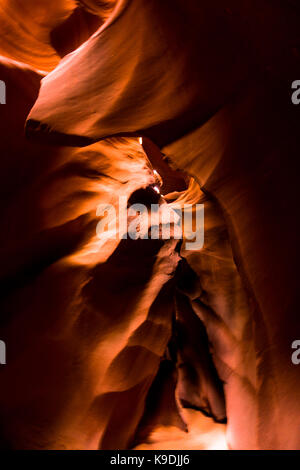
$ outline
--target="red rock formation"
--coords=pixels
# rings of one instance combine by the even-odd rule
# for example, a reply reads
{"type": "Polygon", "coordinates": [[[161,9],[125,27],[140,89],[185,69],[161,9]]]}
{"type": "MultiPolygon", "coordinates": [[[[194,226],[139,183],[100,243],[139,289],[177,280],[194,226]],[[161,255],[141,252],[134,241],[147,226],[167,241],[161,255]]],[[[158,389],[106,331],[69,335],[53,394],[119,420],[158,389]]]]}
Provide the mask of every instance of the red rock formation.
{"type": "Polygon", "coordinates": [[[0,409],[2,448],[74,449],[157,448],[225,448],[223,423],[227,420],[227,443],[233,449],[299,449],[298,420],[300,413],[298,369],[291,362],[291,344],[299,335],[297,273],[299,262],[297,214],[298,109],[291,104],[290,84],[299,75],[299,10],[292,2],[244,1],[220,1],[142,0],[55,2],[50,7],[40,0],[33,13],[16,1],[0,2],[0,21],[5,32],[0,53],[29,65],[1,59],[0,77],[7,85],[7,105],[0,110],[3,189],[1,247],[1,337],[9,346],[8,365],[1,369],[0,409]],[[126,196],[130,204],[159,202],[164,209],[188,204],[205,204],[205,244],[201,250],[189,251],[178,240],[98,240],[96,208],[100,203],[117,205],[118,196],[126,196]],[[164,200],[152,190],[155,184],[160,185],[164,200]],[[12,22],[13,13],[24,21],[12,22]],[[143,147],[136,138],[143,134],[143,147]]]}
{"type": "Polygon", "coordinates": [[[69,16],[76,6],[75,0],[55,0],[51,2],[44,0],[37,1],[31,0],[24,2],[21,0],[0,1],[1,46],[0,44],[0,53],[5,56],[24,62],[38,69],[48,71],[53,69],[59,63],[59,58],[55,51],[50,44],[50,34],[51,30],[61,23],[69,16]]]}
{"type": "Polygon", "coordinates": [[[8,366],[1,369],[1,385],[0,397],[3,440],[14,448],[125,448],[129,445],[142,414],[147,391],[155,377],[159,364],[171,336],[172,286],[169,282],[178,262],[172,240],[163,246],[161,241],[129,241],[103,243],[96,237],[96,209],[99,202],[114,203],[119,195],[129,196],[138,188],[154,183],[156,179],[137,140],[122,140],[99,143],[85,149],[56,149],[27,143],[21,135],[26,115],[37,94],[40,76],[17,64],[3,61],[0,71],[13,95],[8,94],[8,103],[2,112],[2,125],[6,124],[7,142],[2,140],[2,151],[8,161],[2,160],[2,167],[8,187],[4,187],[5,205],[3,209],[1,255],[1,335],[9,346],[8,366]],[[125,403],[123,413],[119,402],[125,403]]]}

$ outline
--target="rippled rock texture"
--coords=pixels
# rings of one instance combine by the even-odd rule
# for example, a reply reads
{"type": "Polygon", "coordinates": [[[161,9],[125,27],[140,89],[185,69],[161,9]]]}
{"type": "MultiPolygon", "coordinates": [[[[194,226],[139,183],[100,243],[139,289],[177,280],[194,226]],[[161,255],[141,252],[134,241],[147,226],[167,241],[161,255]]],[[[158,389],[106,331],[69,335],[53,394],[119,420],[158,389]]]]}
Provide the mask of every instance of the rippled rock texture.
{"type": "Polygon", "coordinates": [[[7,365],[0,368],[0,441],[3,449],[299,449],[300,373],[291,360],[291,343],[300,336],[298,313],[298,197],[299,109],[291,104],[290,85],[300,74],[299,8],[293,2],[198,0],[43,1],[0,0],[0,78],[7,86],[7,104],[0,107],[1,174],[2,178],[0,266],[0,336],[7,344],[7,365]],[[192,251],[172,236],[169,240],[100,240],[96,233],[98,204],[117,204],[121,195],[128,203],[159,204],[162,211],[187,204],[205,204],[205,239],[203,248],[192,251]]]}

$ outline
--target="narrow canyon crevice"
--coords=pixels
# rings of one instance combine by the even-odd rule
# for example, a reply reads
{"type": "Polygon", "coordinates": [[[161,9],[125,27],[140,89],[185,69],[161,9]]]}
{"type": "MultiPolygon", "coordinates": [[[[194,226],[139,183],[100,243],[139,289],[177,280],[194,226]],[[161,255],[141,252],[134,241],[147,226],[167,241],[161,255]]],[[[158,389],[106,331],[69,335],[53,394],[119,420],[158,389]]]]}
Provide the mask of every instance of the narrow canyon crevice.
{"type": "Polygon", "coordinates": [[[127,449],[279,450],[299,449],[299,369],[291,359],[293,342],[300,337],[298,272],[300,261],[298,245],[299,231],[298,203],[299,109],[291,100],[292,84],[300,75],[299,11],[294,1],[244,0],[163,0],[0,0],[0,80],[5,86],[5,104],[0,104],[1,205],[0,256],[0,338],[7,346],[6,364],[0,364],[0,449],[84,450],[127,449]],[[190,238],[195,219],[203,226],[196,236],[198,246],[190,238]],[[192,222],[178,235],[178,220],[185,221],[190,214],[192,222]],[[186,207],[188,211],[181,220],[177,213],[186,207]],[[165,236],[165,221],[173,217],[165,236]]]}

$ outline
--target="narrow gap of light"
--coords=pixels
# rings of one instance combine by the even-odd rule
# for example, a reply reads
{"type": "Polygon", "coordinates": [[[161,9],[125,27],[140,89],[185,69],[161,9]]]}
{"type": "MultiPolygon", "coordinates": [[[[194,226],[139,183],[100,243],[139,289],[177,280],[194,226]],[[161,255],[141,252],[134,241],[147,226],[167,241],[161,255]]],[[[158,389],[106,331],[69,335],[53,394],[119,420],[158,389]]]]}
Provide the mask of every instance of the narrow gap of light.
{"type": "Polygon", "coordinates": [[[153,188],[159,195],[160,193],[160,191],[158,187],[156,186],[154,186],[153,188]]]}
{"type": "Polygon", "coordinates": [[[143,143],[143,139],[141,136],[139,139],[139,144],[142,145],[143,143]]]}

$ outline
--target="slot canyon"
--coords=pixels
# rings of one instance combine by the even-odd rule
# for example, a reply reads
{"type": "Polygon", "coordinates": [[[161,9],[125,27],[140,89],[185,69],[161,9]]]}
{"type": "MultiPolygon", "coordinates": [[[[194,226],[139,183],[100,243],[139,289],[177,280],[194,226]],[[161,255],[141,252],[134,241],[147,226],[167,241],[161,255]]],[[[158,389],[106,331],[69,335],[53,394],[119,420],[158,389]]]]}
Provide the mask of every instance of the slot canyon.
{"type": "Polygon", "coordinates": [[[0,450],[149,450],[153,449],[236,450],[300,450],[300,361],[292,360],[300,349],[299,206],[300,107],[292,98],[295,80],[300,80],[300,4],[291,0],[0,0],[0,78],[2,85],[0,111],[1,188],[0,301],[0,450]],[[155,204],[159,214],[178,214],[178,208],[191,207],[191,217],[197,215],[197,207],[204,207],[204,240],[202,246],[189,244],[187,226],[177,238],[174,225],[166,238],[159,218],[156,238],[152,218],[146,218],[147,236],[127,237],[128,223],[139,225],[141,219],[134,206],[142,204],[149,213],[155,204]],[[118,211],[107,219],[106,236],[99,236],[100,206],[118,207],[120,198],[126,201],[124,212],[118,211]],[[111,227],[123,227],[122,236],[109,236],[111,227]]]}

